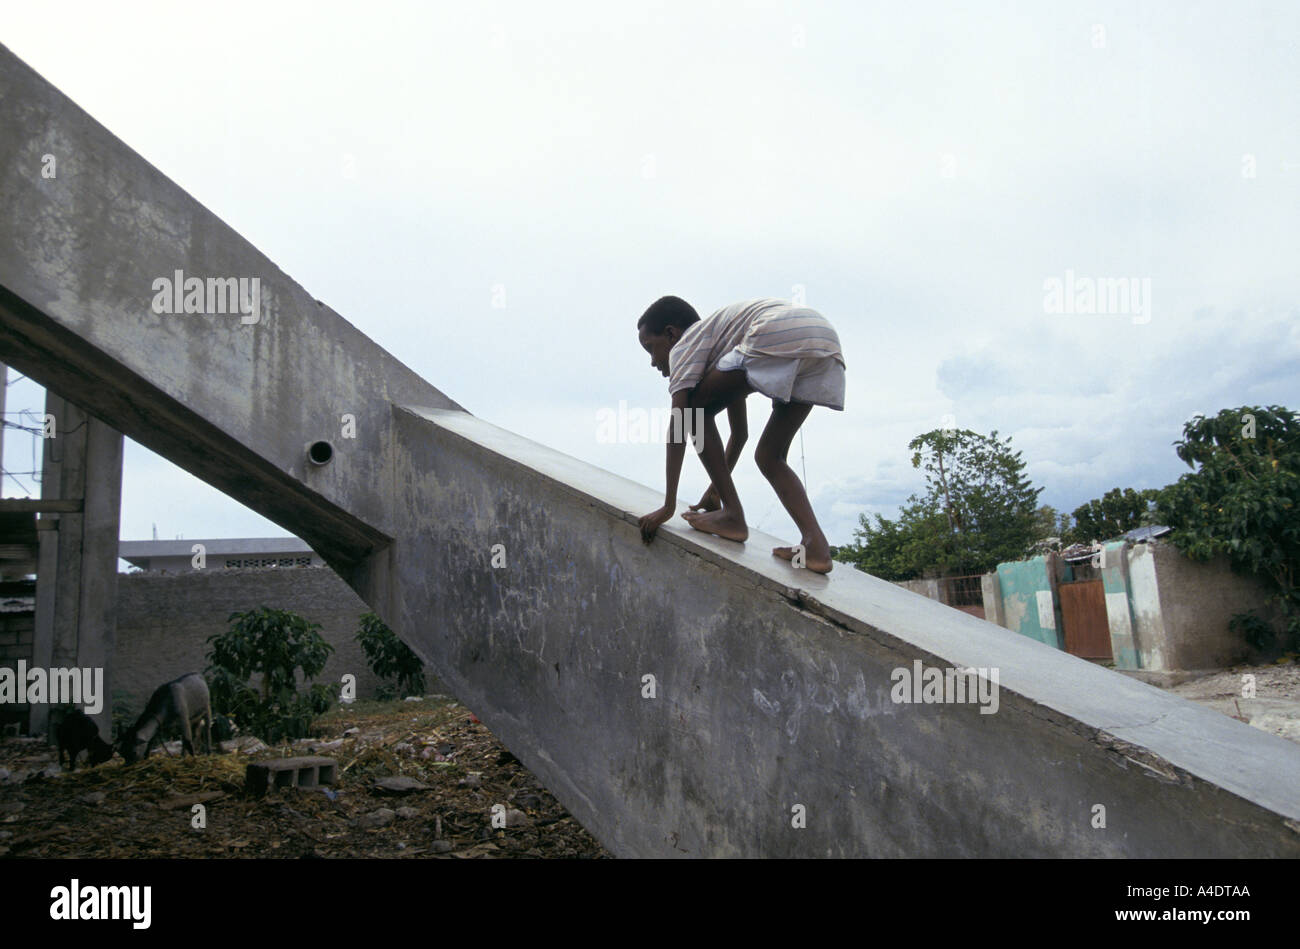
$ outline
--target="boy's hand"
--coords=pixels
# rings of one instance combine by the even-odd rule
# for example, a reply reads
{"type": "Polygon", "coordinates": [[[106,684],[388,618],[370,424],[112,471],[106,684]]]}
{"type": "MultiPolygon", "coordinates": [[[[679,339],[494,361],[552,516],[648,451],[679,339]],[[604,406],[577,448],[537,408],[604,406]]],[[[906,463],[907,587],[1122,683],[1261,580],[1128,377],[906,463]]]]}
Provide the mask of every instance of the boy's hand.
{"type": "Polygon", "coordinates": [[[660,526],[671,518],[674,512],[674,506],[665,506],[642,517],[639,520],[643,542],[649,544],[660,526]]]}
{"type": "Polygon", "coordinates": [[[719,510],[721,506],[720,498],[715,487],[711,484],[702,497],[698,504],[690,506],[690,510],[704,512],[719,510]]]}

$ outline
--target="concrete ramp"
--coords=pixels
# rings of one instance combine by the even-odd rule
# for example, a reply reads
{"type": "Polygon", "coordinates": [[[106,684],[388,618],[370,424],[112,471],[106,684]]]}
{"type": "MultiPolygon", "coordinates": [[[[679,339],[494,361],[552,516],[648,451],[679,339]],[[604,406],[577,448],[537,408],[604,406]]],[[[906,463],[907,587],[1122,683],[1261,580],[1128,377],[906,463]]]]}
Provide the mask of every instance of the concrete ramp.
{"type": "Polygon", "coordinates": [[[657,493],[474,418],[297,285],[269,260],[4,49],[0,50],[0,358],[311,543],[606,846],[623,856],[1300,856],[1300,747],[843,566],[821,578],[770,557],[776,539],[757,534],[743,547],[670,526],[650,548],[641,544],[634,519],[660,502],[657,493]],[[259,278],[261,306],[255,323],[236,313],[157,313],[154,283],[179,271],[187,278],[259,278]],[[896,702],[900,680],[928,682],[952,667],[981,669],[969,684],[983,690],[939,702],[896,702]],[[57,177],[41,177],[46,154],[57,158],[57,177]]]}

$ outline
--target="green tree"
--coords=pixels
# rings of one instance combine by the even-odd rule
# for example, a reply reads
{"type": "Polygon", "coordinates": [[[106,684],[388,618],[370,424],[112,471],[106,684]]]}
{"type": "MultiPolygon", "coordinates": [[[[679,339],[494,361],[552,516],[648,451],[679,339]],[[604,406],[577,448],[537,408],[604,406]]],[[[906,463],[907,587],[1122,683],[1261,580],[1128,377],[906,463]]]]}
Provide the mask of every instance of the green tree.
{"type": "Polygon", "coordinates": [[[262,607],[255,610],[230,614],[231,626],[227,632],[209,637],[208,672],[214,711],[234,717],[246,731],[272,741],[305,736],[312,720],[330,707],[334,698],[328,686],[316,683],[301,695],[297,690],[299,670],[305,682],[320,674],[333,648],[315,631],[321,627],[292,612],[262,607]],[[250,681],[254,674],[262,675],[261,690],[254,689],[250,681]]]}
{"type": "Polygon", "coordinates": [[[1070,521],[1069,515],[1061,513],[1050,505],[1041,505],[1035,513],[1034,532],[1034,547],[1039,550],[1058,549],[1061,544],[1066,543],[1065,538],[1069,529],[1070,521]]]}
{"type": "Polygon", "coordinates": [[[380,698],[391,698],[403,695],[422,695],[424,690],[423,661],[404,643],[373,613],[362,614],[356,639],[361,645],[371,669],[378,678],[395,681],[380,688],[380,698]]]}
{"type": "Polygon", "coordinates": [[[1193,470],[1159,492],[1157,515],[1174,530],[1169,540],[1190,558],[1205,560],[1223,553],[1237,572],[1254,575],[1264,580],[1273,592],[1271,600],[1281,611],[1284,627],[1280,639],[1269,640],[1266,623],[1252,612],[1235,617],[1234,628],[1244,628],[1257,648],[1300,648],[1300,592],[1296,589],[1300,568],[1300,421],[1293,412],[1281,406],[1225,408],[1213,417],[1197,415],[1184,425],[1182,441],[1174,442],[1178,456],[1193,470]]]}
{"type": "Polygon", "coordinates": [[[1042,490],[1033,488],[1023,474],[1024,466],[1020,452],[1011,451],[1009,437],[1000,442],[996,430],[986,437],[969,430],[935,430],[913,439],[908,447],[913,450],[912,465],[925,471],[928,493],[922,503],[928,510],[937,507],[946,515],[950,529],[939,548],[948,564],[945,572],[977,573],[992,569],[999,562],[1024,557],[1035,539],[1034,533],[1038,496],[1042,490]]]}
{"type": "Polygon", "coordinates": [[[986,437],[969,430],[935,430],[916,437],[907,446],[913,451],[912,465],[925,471],[927,490],[924,496],[911,495],[896,522],[877,515],[873,526],[863,514],[853,544],[841,550],[841,559],[887,580],[984,572],[1004,561],[1019,559],[1029,553],[1041,521],[1036,499],[1043,489],[1034,489],[1024,476],[1021,454],[1010,450],[1010,438],[998,440],[996,430],[986,437]]]}
{"type": "Polygon", "coordinates": [[[1113,539],[1131,530],[1154,523],[1153,505],[1160,493],[1159,489],[1147,489],[1140,491],[1128,488],[1122,490],[1117,487],[1105,493],[1102,498],[1090,500],[1073,511],[1075,525],[1068,533],[1069,543],[1089,543],[1113,539]]]}
{"type": "Polygon", "coordinates": [[[917,503],[904,509],[896,522],[875,514],[876,524],[872,525],[865,514],[860,516],[860,526],[855,532],[855,543],[840,548],[837,558],[877,577],[891,581],[916,579],[930,572],[940,572],[950,560],[955,545],[951,543],[945,515],[937,510],[927,511],[917,503]]]}

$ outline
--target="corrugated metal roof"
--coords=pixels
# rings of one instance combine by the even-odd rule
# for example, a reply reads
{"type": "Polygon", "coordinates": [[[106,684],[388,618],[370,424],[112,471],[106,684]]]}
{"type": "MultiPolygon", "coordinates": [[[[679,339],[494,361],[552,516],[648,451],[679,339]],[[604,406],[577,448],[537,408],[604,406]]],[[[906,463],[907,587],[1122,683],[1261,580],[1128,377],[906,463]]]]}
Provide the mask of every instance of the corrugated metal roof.
{"type": "Polygon", "coordinates": [[[1061,556],[1064,561],[1068,563],[1080,563],[1089,561],[1096,555],[1096,551],[1091,545],[1085,544],[1074,544],[1061,551],[1061,556]]]}
{"type": "MultiPolygon", "coordinates": [[[[1160,525],[1153,525],[1137,528],[1103,543],[1111,543],[1120,540],[1126,540],[1132,543],[1144,543],[1168,535],[1173,531],[1171,527],[1160,525]]],[[[1076,543],[1060,551],[1061,558],[1068,563],[1085,563],[1095,556],[1100,549],[1100,544],[1095,547],[1088,544],[1076,543]]]]}
{"type": "Polygon", "coordinates": [[[1145,542],[1168,534],[1172,532],[1172,528],[1167,526],[1156,525],[1137,528],[1124,534],[1124,538],[1135,543],[1145,542]]]}

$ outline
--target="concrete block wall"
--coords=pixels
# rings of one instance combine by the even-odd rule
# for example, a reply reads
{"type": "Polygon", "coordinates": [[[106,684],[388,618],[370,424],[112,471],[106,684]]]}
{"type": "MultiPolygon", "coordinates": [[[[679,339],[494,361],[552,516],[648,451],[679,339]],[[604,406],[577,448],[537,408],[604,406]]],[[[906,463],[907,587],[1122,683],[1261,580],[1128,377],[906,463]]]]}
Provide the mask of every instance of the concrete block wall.
{"type": "MultiPolygon", "coordinates": [[[[1243,636],[1230,632],[1228,624],[1234,614],[1257,608],[1265,617],[1278,618],[1272,608],[1264,608],[1270,592],[1259,579],[1233,574],[1225,557],[1207,562],[1190,560],[1169,543],[1135,544],[1122,540],[1106,543],[1098,572],[1102,580],[1115,669],[1156,673],[1211,671],[1247,660],[1251,652],[1243,636]]],[[[1052,556],[998,566],[997,581],[1005,614],[1003,619],[987,618],[1043,642],[1064,648],[1058,592],[1059,565],[1051,563],[1052,556]],[[1050,593],[1055,629],[1044,629],[1036,600],[1044,593],[1050,593]]],[[[985,601],[989,603],[993,584],[986,582],[985,601]]]]}
{"type": "MultiPolygon", "coordinates": [[[[330,568],[303,568],[299,569],[213,569],[180,574],[137,573],[119,575],[117,648],[114,687],[127,695],[133,708],[139,711],[157,685],[190,671],[202,672],[206,666],[207,637],[229,630],[229,614],[262,606],[290,610],[322,625],[319,634],[335,648],[317,682],[338,684],[344,672],[357,676],[357,697],[372,697],[381,683],[370,671],[356,637],[360,615],[371,610],[330,568]]],[[[430,690],[438,691],[438,680],[427,677],[430,690]]]]}
{"type": "Polygon", "coordinates": [[[944,584],[939,579],[915,579],[903,581],[893,581],[896,585],[917,594],[939,602],[945,602],[944,594],[945,590],[944,584]]]}
{"type": "Polygon", "coordinates": [[[1127,553],[1135,636],[1141,655],[1141,668],[1154,671],[1195,671],[1219,669],[1247,660],[1251,651],[1243,636],[1229,631],[1231,616],[1255,607],[1268,616],[1274,615],[1264,608],[1269,596],[1268,588],[1257,578],[1235,574],[1224,557],[1209,561],[1192,561],[1168,543],[1136,544],[1127,553]]]}
{"type": "MultiPolygon", "coordinates": [[[[24,660],[31,665],[33,651],[34,629],[34,616],[31,612],[21,613],[0,614],[0,666],[16,670],[18,661],[24,660]]],[[[29,707],[26,703],[18,704],[0,703],[0,726],[18,723],[24,730],[27,724],[29,707]]]]}
{"type": "Polygon", "coordinates": [[[1059,556],[1054,552],[1024,561],[999,564],[997,570],[998,583],[1002,597],[1003,625],[1025,636],[1059,649],[1064,648],[1058,591],[1061,568],[1059,556]]]}
{"type": "Polygon", "coordinates": [[[34,631],[34,617],[31,612],[22,613],[0,614],[0,665],[15,669],[18,658],[31,661],[34,631]]]}
{"type": "MultiPolygon", "coordinates": [[[[1001,588],[995,571],[981,576],[981,591],[984,614],[983,618],[999,625],[1004,625],[1004,613],[1001,596],[1001,588]]],[[[901,581],[893,581],[895,585],[950,606],[949,584],[940,578],[930,578],[901,581]]],[[[958,609],[965,608],[953,606],[958,609]]]]}
{"type": "MultiPolygon", "coordinates": [[[[371,609],[329,568],[295,569],[215,569],[175,574],[141,572],[117,576],[117,639],[113,670],[113,690],[137,713],[157,686],[190,671],[203,672],[207,664],[208,636],[228,631],[230,614],[264,605],[295,612],[322,626],[318,632],[335,649],[317,682],[338,683],[345,672],[356,675],[358,698],[372,698],[382,683],[369,669],[356,637],[360,616],[371,609]]],[[[32,663],[34,616],[30,614],[0,614],[0,666],[15,668],[19,659],[32,663]]],[[[27,705],[0,705],[0,721],[27,723],[27,705]]],[[[445,686],[433,674],[426,674],[426,691],[445,691],[445,686]]]]}

